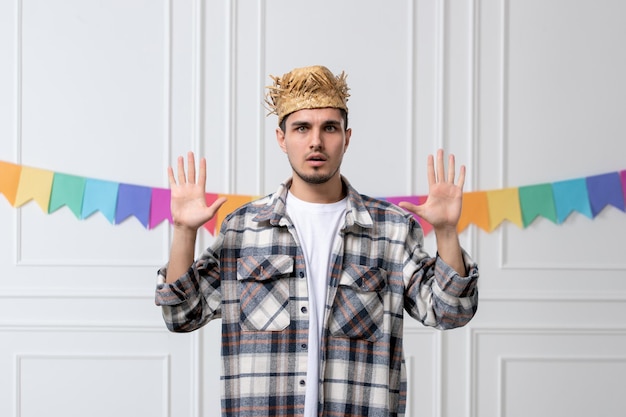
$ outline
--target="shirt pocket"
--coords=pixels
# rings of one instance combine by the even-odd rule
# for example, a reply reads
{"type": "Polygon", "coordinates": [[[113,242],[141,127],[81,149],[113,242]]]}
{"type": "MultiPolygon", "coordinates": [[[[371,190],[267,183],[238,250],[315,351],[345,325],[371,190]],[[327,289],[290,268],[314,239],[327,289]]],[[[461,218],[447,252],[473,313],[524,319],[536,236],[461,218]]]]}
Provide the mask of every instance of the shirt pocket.
{"type": "Polygon", "coordinates": [[[240,306],[240,325],[243,331],[282,331],[290,324],[290,315],[288,310],[289,292],[289,277],[293,274],[294,262],[292,257],[285,255],[270,255],[266,256],[249,256],[237,259],[237,275],[240,306]]]}
{"type": "Polygon", "coordinates": [[[344,268],[339,283],[329,322],[329,331],[332,336],[364,339],[373,342],[377,341],[383,334],[384,302],[384,294],[387,286],[386,271],[380,268],[361,265],[350,265],[344,268]]]}

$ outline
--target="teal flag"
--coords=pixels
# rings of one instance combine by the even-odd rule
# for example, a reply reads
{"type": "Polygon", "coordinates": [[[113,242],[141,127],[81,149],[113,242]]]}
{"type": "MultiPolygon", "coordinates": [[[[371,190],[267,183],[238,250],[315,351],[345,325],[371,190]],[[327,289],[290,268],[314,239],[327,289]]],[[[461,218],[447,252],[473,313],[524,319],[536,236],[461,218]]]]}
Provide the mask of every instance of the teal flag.
{"type": "Polygon", "coordinates": [[[67,206],[74,214],[76,218],[81,219],[84,192],[86,179],[83,177],[59,173],[54,173],[49,206],[48,209],[48,213],[51,213],[57,210],[63,206],[67,206]]]}
{"type": "Polygon", "coordinates": [[[541,216],[557,224],[557,215],[553,192],[552,185],[548,184],[539,184],[537,185],[519,187],[520,208],[522,212],[523,226],[526,227],[534,221],[536,217],[541,216]]]}
{"type": "Polygon", "coordinates": [[[110,223],[115,224],[115,217],[117,198],[119,183],[93,179],[86,179],[82,211],[81,214],[82,218],[86,218],[93,214],[94,212],[99,211],[108,219],[110,223]]]}
{"type": "Polygon", "coordinates": [[[552,184],[557,212],[558,223],[564,222],[571,213],[576,211],[592,219],[593,219],[592,211],[590,206],[586,180],[584,178],[556,182],[552,184]]]}

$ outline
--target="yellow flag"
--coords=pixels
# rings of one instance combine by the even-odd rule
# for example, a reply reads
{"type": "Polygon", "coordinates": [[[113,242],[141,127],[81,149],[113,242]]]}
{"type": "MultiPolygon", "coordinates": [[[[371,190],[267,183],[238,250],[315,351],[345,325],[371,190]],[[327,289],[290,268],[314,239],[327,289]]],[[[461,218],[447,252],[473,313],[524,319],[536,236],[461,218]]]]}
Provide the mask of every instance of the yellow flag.
{"type": "Polygon", "coordinates": [[[23,166],[21,171],[20,180],[17,191],[14,206],[19,207],[32,199],[35,200],[44,212],[48,213],[49,202],[53,180],[54,172],[50,171],[23,166]]]}
{"type": "Polygon", "coordinates": [[[500,225],[504,220],[509,220],[521,228],[523,228],[523,222],[521,212],[518,188],[508,188],[500,190],[487,191],[487,197],[490,216],[492,229],[494,229],[500,225]]]}

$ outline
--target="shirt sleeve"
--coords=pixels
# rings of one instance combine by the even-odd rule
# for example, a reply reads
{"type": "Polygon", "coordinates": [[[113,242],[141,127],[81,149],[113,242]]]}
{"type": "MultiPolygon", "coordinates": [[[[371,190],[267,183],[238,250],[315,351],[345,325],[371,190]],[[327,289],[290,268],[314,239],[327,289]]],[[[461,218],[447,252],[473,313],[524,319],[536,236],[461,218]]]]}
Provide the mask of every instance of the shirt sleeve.
{"type": "Polygon", "coordinates": [[[218,258],[213,249],[218,242],[213,247],[206,250],[199,259],[194,262],[185,274],[172,283],[166,283],[165,278],[167,270],[167,265],[159,269],[157,274],[158,280],[155,295],[155,304],[162,307],[162,314],[166,325],[169,330],[175,332],[188,332],[198,329],[213,319],[221,317],[221,302],[220,271],[218,258]]]}
{"type": "Polygon", "coordinates": [[[405,263],[405,309],[410,315],[426,325],[441,329],[449,329],[463,326],[471,320],[477,311],[478,301],[478,291],[477,287],[478,273],[478,266],[467,253],[463,250],[464,263],[466,267],[466,276],[462,277],[438,256],[431,258],[423,251],[421,233],[412,229],[407,241],[407,259],[405,263]]]}

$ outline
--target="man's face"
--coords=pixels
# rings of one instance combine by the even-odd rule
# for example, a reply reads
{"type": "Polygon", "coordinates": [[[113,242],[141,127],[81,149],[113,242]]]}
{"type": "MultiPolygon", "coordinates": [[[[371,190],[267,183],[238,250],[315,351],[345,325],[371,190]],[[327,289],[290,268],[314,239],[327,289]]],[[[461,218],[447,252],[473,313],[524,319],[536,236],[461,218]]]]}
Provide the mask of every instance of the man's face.
{"type": "Polygon", "coordinates": [[[276,131],[277,139],[281,148],[287,155],[295,176],[309,184],[322,184],[339,175],[339,170],[343,156],[348,146],[351,134],[351,129],[345,130],[344,121],[340,110],[333,108],[323,108],[321,109],[305,109],[294,112],[287,116],[284,133],[279,127],[276,131]]]}

